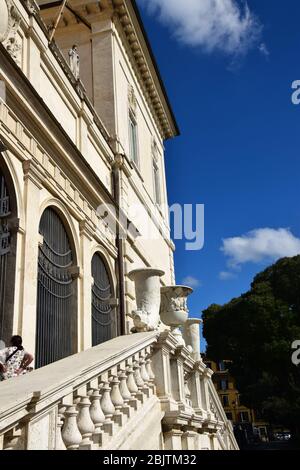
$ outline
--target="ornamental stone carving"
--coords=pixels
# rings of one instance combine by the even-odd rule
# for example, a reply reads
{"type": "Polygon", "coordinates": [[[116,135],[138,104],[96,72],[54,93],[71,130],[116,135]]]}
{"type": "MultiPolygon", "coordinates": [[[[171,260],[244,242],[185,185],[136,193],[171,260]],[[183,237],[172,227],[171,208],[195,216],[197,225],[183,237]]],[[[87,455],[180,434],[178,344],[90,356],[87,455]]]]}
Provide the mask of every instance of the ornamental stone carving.
{"type": "Polygon", "coordinates": [[[158,328],[160,318],[159,314],[160,308],[160,277],[164,275],[164,272],[160,270],[149,268],[135,270],[129,273],[129,278],[134,281],[135,287],[137,310],[133,311],[131,315],[134,323],[134,332],[138,332],[153,331],[158,328]]]}
{"type": "Polygon", "coordinates": [[[0,0],[0,40],[3,44],[6,49],[19,66],[21,65],[21,61],[22,45],[17,33],[21,21],[21,17],[17,9],[12,0],[0,0]]]}
{"type": "Polygon", "coordinates": [[[188,318],[187,297],[193,292],[192,288],[184,286],[171,286],[167,287],[161,287],[161,296],[160,317],[163,323],[171,328],[171,333],[175,336],[177,340],[180,345],[185,345],[185,342],[183,338],[181,333],[180,326],[184,325],[188,318]]]}
{"type": "Polygon", "coordinates": [[[137,102],[134,89],[132,85],[129,85],[128,88],[128,101],[130,110],[135,116],[137,107],[137,102]]]}

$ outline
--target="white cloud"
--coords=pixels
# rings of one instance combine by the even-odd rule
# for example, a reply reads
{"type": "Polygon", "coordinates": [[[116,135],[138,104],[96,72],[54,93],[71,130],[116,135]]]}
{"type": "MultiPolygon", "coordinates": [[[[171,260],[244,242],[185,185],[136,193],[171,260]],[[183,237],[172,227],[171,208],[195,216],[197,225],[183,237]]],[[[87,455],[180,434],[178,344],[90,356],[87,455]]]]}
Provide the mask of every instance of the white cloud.
{"type": "Polygon", "coordinates": [[[185,285],[194,288],[201,286],[201,281],[196,278],[192,276],[186,276],[183,280],[182,282],[184,286],[185,285]]]}
{"type": "Polygon", "coordinates": [[[265,43],[261,43],[258,48],[258,49],[261,54],[267,58],[269,58],[270,54],[270,52],[268,48],[265,43]]]}
{"type": "Polygon", "coordinates": [[[228,266],[235,269],[239,267],[242,264],[250,262],[254,263],[258,263],[265,260],[276,260],[283,257],[291,257],[300,254],[300,239],[294,236],[289,229],[285,228],[274,229],[270,228],[262,228],[253,230],[242,236],[224,239],[221,249],[228,259],[228,266]]]}
{"type": "Polygon", "coordinates": [[[226,281],[231,280],[236,278],[236,275],[233,273],[229,271],[223,271],[219,273],[219,279],[223,281],[226,281]]]}
{"type": "Polygon", "coordinates": [[[150,13],[157,15],[159,20],[164,24],[167,25],[179,42],[192,46],[199,47],[208,52],[219,51],[234,55],[246,53],[260,38],[262,27],[255,15],[250,10],[245,0],[140,0],[138,1],[147,8],[150,13]]]}

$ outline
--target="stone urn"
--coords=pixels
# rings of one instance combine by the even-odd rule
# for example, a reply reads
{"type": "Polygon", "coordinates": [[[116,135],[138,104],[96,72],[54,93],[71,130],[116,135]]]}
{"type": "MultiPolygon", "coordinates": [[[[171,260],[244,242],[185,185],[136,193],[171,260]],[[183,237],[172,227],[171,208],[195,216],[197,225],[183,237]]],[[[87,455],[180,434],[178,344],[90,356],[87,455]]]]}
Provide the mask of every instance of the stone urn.
{"type": "Polygon", "coordinates": [[[160,320],[160,303],[161,299],[160,290],[160,277],[164,275],[164,271],[150,268],[144,268],[142,269],[137,269],[130,272],[128,276],[135,284],[135,290],[137,309],[131,313],[134,324],[133,332],[139,332],[152,331],[158,328],[160,320]]]}
{"type": "Polygon", "coordinates": [[[183,334],[186,345],[191,349],[192,358],[196,361],[201,361],[200,348],[200,326],[202,323],[202,319],[192,318],[188,318],[184,326],[184,332],[183,334]]]}
{"type": "Polygon", "coordinates": [[[193,292],[192,288],[185,286],[171,286],[167,287],[161,287],[161,296],[160,317],[163,323],[171,328],[171,332],[175,337],[180,345],[186,345],[182,335],[180,327],[184,325],[188,318],[187,297],[193,292]]]}

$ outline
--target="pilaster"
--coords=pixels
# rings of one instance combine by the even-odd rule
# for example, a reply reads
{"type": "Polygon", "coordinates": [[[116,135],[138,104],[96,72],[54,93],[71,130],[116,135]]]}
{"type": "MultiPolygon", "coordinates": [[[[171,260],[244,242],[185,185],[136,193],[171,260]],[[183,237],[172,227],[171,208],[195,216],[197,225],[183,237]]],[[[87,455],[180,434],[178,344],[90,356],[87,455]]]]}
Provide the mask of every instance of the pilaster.
{"type": "Polygon", "coordinates": [[[25,223],[25,233],[23,246],[22,280],[23,291],[21,299],[21,309],[22,314],[21,329],[21,333],[25,347],[29,351],[34,353],[35,349],[36,325],[37,293],[38,259],[39,239],[40,241],[39,228],[40,194],[41,186],[36,168],[32,161],[27,161],[23,163],[24,177],[24,201],[26,218],[25,223]]]}
{"type": "Polygon", "coordinates": [[[80,231],[81,257],[82,275],[80,281],[80,329],[81,333],[80,338],[80,347],[82,351],[92,346],[92,317],[91,312],[92,296],[92,292],[91,290],[93,281],[91,269],[91,260],[93,235],[92,232],[85,221],[80,222],[80,231]]]}

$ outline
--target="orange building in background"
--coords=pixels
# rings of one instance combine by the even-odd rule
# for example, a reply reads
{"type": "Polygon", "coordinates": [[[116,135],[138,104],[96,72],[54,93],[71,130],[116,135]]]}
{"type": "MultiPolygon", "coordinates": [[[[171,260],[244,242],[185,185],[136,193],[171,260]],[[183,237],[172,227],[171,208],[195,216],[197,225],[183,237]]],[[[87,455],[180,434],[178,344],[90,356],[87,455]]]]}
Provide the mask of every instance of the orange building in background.
{"type": "Polygon", "coordinates": [[[204,359],[205,364],[214,372],[212,379],[219,396],[222,403],[228,419],[233,423],[237,437],[240,436],[241,440],[246,444],[255,441],[260,441],[265,442],[269,440],[270,431],[270,427],[269,423],[261,419],[258,412],[245,406],[240,403],[240,396],[235,379],[230,374],[228,370],[228,365],[231,361],[221,360],[216,362],[204,359]]]}

